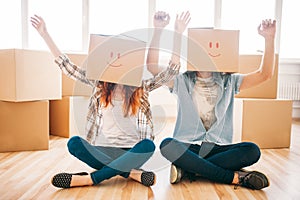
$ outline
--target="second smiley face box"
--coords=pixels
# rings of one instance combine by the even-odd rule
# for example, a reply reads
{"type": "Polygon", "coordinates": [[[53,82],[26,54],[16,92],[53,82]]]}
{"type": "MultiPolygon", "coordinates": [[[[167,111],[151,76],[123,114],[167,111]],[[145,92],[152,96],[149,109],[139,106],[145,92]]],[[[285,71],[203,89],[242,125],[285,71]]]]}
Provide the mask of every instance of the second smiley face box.
{"type": "Polygon", "coordinates": [[[187,71],[202,71],[225,72],[239,72],[239,30],[224,30],[218,29],[196,28],[188,28],[188,36],[187,71]]]}
{"type": "Polygon", "coordinates": [[[132,86],[141,86],[144,64],[146,44],[145,42],[130,37],[122,36],[115,36],[95,34],[90,34],[89,54],[84,64],[87,70],[87,77],[91,79],[98,80],[115,83],[132,86]]]}

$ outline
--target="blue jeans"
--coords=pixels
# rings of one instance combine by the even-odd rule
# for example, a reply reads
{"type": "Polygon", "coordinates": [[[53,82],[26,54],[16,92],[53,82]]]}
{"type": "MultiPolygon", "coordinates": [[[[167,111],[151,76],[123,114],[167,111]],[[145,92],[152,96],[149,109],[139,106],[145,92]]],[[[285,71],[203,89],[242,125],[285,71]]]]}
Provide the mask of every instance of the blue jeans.
{"type": "Polygon", "coordinates": [[[162,155],[171,162],[184,170],[201,176],[212,181],[229,184],[233,182],[234,172],[243,168],[251,165],[255,163],[259,160],[260,156],[260,149],[256,144],[248,142],[244,142],[235,144],[225,145],[216,145],[218,144],[204,142],[200,145],[190,144],[181,142],[173,138],[166,138],[161,142],[160,149],[162,155]]]}
{"type": "Polygon", "coordinates": [[[70,138],[67,145],[70,153],[77,158],[96,170],[90,174],[94,184],[94,185],[98,184],[104,180],[115,176],[120,175],[126,178],[129,176],[131,170],[140,168],[153,154],[155,150],[154,142],[148,139],[144,139],[131,148],[104,147],[100,146],[94,146],[90,144],[85,140],[79,136],[75,136],[70,138]]]}

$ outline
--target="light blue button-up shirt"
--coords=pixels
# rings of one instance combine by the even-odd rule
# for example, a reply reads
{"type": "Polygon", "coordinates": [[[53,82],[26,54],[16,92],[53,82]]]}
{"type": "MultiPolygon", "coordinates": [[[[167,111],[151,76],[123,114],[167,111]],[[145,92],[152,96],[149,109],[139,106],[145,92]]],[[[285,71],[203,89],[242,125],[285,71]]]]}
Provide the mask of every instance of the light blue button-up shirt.
{"type": "Polygon", "coordinates": [[[219,144],[228,144],[232,143],[233,133],[233,115],[234,95],[238,93],[244,76],[240,74],[224,74],[217,72],[213,72],[213,79],[218,85],[218,95],[215,109],[216,121],[209,130],[206,130],[198,113],[197,108],[192,99],[192,94],[196,80],[196,72],[185,72],[185,73],[178,75],[174,81],[174,86],[170,91],[177,95],[178,101],[178,114],[173,136],[178,140],[184,142],[200,144],[203,141],[211,142],[219,144]]]}

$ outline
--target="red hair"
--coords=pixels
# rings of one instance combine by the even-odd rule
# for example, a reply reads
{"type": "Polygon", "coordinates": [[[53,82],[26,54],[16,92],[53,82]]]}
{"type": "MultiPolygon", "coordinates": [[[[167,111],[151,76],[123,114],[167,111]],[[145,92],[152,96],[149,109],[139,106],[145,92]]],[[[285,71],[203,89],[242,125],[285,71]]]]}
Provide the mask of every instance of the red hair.
{"type": "MultiPolygon", "coordinates": [[[[123,107],[123,111],[125,118],[129,115],[136,115],[139,109],[141,102],[140,104],[140,99],[143,94],[143,90],[141,87],[137,87],[124,85],[123,87],[122,94],[123,98],[124,96],[123,107]]],[[[111,104],[112,106],[112,98],[113,92],[116,87],[117,84],[108,82],[103,82],[102,87],[102,94],[100,99],[100,103],[105,107],[106,107],[111,104]]]]}

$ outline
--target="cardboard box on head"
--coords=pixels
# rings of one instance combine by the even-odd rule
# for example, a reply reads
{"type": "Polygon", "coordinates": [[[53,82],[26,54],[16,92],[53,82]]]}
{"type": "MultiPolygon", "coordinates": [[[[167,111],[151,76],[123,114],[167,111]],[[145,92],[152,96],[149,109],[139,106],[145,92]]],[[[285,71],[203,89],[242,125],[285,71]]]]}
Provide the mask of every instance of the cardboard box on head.
{"type": "Polygon", "coordinates": [[[237,30],[224,30],[208,28],[188,28],[188,56],[187,71],[201,71],[224,72],[239,72],[239,31],[237,30]]]}
{"type": "Polygon", "coordinates": [[[112,36],[92,34],[91,33],[90,38],[89,54],[83,65],[86,65],[87,73],[87,77],[91,79],[98,80],[132,86],[141,86],[142,79],[144,66],[146,43],[142,41],[130,37],[122,36],[112,36]]]}

